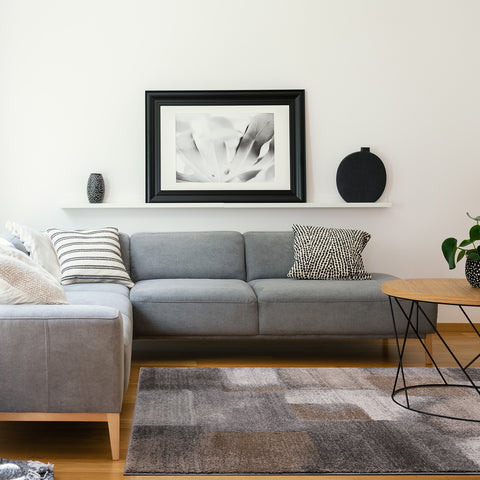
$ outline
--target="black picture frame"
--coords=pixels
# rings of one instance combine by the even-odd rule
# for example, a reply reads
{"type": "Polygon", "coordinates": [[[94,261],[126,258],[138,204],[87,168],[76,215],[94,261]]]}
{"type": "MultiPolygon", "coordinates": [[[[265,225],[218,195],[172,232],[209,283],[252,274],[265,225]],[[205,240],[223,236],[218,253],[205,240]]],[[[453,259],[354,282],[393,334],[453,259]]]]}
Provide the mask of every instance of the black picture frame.
{"type": "MultiPolygon", "coordinates": [[[[146,203],[174,202],[236,202],[240,203],[257,202],[306,202],[305,118],[305,90],[216,90],[214,91],[146,91],[146,203]],[[176,112],[188,112],[193,109],[206,117],[211,116],[208,112],[223,111],[235,118],[243,112],[278,112],[259,115],[271,115],[272,122],[275,126],[275,150],[271,146],[275,175],[282,178],[282,188],[262,188],[269,183],[260,183],[251,189],[252,183],[220,183],[216,185],[209,183],[184,182],[178,171],[175,134],[177,128],[176,112]],[[277,153],[277,144],[283,145],[282,156],[277,153]],[[277,134],[277,125],[282,125],[278,130],[282,134],[277,134]],[[277,174],[277,170],[282,170],[282,175],[277,174]],[[171,187],[165,183],[169,179],[171,187]]],[[[195,146],[188,152],[199,151],[189,131],[189,144],[195,146]]]]}

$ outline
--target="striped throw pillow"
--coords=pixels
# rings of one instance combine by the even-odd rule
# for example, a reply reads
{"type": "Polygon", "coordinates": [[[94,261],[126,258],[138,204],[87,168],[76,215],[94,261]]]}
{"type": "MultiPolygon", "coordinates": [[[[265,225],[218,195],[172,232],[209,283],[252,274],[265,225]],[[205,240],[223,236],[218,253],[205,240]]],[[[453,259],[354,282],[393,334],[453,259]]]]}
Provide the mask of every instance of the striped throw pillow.
{"type": "Polygon", "coordinates": [[[61,284],[66,285],[76,283],[89,283],[100,282],[119,283],[130,287],[134,285],[124,265],[121,255],[119,236],[117,228],[109,227],[103,229],[93,230],[71,230],[49,229],[47,231],[57,255],[60,264],[61,276],[61,284]]]}
{"type": "Polygon", "coordinates": [[[371,275],[365,270],[361,254],[370,238],[370,234],[360,230],[297,225],[293,225],[294,239],[294,263],[287,276],[291,278],[302,279],[339,280],[371,280],[371,275]]]}

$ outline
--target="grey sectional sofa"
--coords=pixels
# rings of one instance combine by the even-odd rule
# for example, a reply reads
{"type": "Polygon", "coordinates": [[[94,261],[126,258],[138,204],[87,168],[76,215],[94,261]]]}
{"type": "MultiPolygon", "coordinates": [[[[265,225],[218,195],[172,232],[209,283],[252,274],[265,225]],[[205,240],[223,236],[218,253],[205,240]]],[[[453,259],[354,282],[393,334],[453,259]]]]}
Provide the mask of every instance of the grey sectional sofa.
{"type": "MultiPolygon", "coordinates": [[[[130,236],[121,233],[122,256],[135,284],[131,290],[121,285],[104,283],[68,285],[65,289],[70,305],[0,305],[0,421],[15,420],[108,421],[112,456],[119,459],[119,416],[123,395],[128,385],[133,339],[241,338],[245,339],[345,337],[367,337],[392,338],[393,334],[388,298],[381,291],[381,283],[396,277],[376,272],[371,280],[298,280],[285,278],[293,262],[293,233],[286,232],[183,232],[179,233],[138,233],[130,236]]],[[[423,321],[419,326],[422,336],[429,335],[432,331],[423,321]]],[[[436,305],[425,305],[431,318],[436,318],[436,305]]]]}

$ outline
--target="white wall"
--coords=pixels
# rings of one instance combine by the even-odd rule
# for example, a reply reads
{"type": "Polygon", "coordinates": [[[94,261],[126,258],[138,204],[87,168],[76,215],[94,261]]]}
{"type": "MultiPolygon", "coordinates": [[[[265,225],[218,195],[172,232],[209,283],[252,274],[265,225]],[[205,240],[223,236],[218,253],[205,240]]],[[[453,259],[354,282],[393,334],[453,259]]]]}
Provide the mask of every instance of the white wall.
{"type": "Polygon", "coordinates": [[[463,276],[463,265],[450,273],[439,249],[445,236],[464,237],[471,223],[464,212],[480,215],[478,195],[480,112],[479,0],[134,0],[0,0],[0,232],[9,218],[38,227],[93,227],[112,224],[129,233],[142,230],[289,229],[292,222],[365,228],[373,236],[364,254],[368,269],[406,277],[463,276]],[[221,89],[279,89],[304,88],[307,94],[307,182],[309,202],[336,195],[335,170],[345,155],[369,145],[387,166],[388,184],[383,200],[394,202],[391,209],[294,210],[106,210],[66,211],[60,207],[66,203],[86,201],[85,187],[89,172],[100,171],[107,180],[107,202],[140,202],[144,200],[144,90],[221,89]]]}

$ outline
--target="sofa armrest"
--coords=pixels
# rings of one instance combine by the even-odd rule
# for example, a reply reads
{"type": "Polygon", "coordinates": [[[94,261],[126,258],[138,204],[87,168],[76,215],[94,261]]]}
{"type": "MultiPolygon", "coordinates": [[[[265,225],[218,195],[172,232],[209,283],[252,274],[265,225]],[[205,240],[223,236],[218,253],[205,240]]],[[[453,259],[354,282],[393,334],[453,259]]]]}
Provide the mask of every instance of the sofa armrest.
{"type": "Polygon", "coordinates": [[[120,412],[123,397],[124,363],[123,327],[121,314],[113,308],[87,305],[0,305],[0,412],[120,412]]]}

